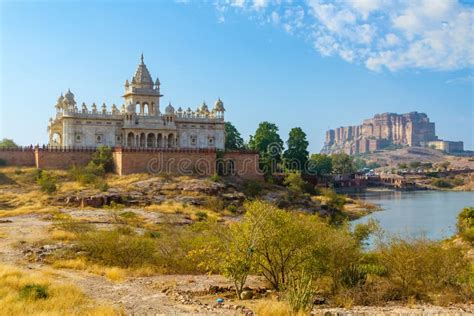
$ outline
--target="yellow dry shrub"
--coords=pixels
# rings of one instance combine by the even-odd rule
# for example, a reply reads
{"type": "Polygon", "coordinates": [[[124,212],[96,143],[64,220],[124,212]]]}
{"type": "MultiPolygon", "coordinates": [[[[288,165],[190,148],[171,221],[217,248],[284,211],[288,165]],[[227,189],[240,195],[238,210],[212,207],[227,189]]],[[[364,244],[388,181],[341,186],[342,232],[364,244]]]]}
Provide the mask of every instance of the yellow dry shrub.
{"type": "Polygon", "coordinates": [[[119,282],[124,280],[126,276],[126,270],[116,267],[112,267],[108,268],[104,268],[104,273],[107,278],[113,281],[119,282]]]}
{"type": "Polygon", "coordinates": [[[54,261],[52,265],[55,268],[62,268],[78,270],[86,270],[87,266],[85,259],[81,258],[75,258],[77,259],[60,260],[54,261]]]}
{"type": "Polygon", "coordinates": [[[59,284],[54,282],[45,274],[39,271],[37,272],[24,271],[14,267],[0,264],[0,315],[96,315],[119,315],[121,312],[112,307],[104,306],[98,306],[92,301],[85,296],[83,292],[73,285],[69,284],[59,284]],[[42,297],[27,297],[20,295],[27,286],[32,287],[32,286],[44,289],[46,294],[42,297]]]}
{"type": "Polygon", "coordinates": [[[74,233],[62,230],[53,230],[51,233],[51,237],[53,240],[66,241],[76,240],[76,236],[74,233]]]}
{"type": "Polygon", "coordinates": [[[99,275],[104,276],[113,281],[119,282],[124,280],[127,275],[127,270],[117,267],[106,267],[96,264],[91,264],[87,262],[85,258],[75,258],[77,259],[57,260],[52,263],[53,268],[57,268],[58,269],[62,268],[66,269],[83,270],[95,274],[99,275]]]}
{"type": "Polygon", "coordinates": [[[308,314],[302,311],[298,312],[293,312],[291,308],[287,302],[274,300],[263,300],[256,305],[255,310],[256,314],[260,316],[303,316],[308,314]]]}

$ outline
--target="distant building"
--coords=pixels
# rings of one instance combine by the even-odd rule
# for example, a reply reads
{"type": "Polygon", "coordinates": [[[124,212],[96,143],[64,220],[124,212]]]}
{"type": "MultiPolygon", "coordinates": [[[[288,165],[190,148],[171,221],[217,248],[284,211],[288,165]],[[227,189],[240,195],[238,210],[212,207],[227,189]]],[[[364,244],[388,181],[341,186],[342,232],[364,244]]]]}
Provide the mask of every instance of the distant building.
{"type": "Polygon", "coordinates": [[[326,138],[322,153],[333,153],[344,152],[348,154],[360,154],[372,152],[389,147],[420,146],[422,142],[433,141],[438,139],[435,133],[435,123],[431,122],[425,113],[412,112],[403,114],[389,113],[376,114],[373,118],[364,120],[362,124],[353,126],[347,126],[329,130],[326,133],[326,138]]]}
{"type": "Polygon", "coordinates": [[[119,110],[115,104],[108,110],[105,102],[100,108],[94,103],[89,107],[84,103],[78,107],[74,98],[74,94],[68,90],[66,94],[60,96],[55,107],[57,112],[55,117],[50,119],[48,127],[50,146],[87,147],[95,147],[100,145],[142,148],[171,148],[224,149],[225,138],[224,123],[224,104],[219,98],[213,108],[209,109],[207,104],[203,103],[195,110],[180,108],[176,109],[170,104],[164,109],[164,113],[160,111],[160,100],[163,95],[160,92],[160,79],[153,80],[144,62],[142,54],[140,63],[131,81],[125,81],[124,103],[119,110]]]}
{"type": "Polygon", "coordinates": [[[435,141],[430,141],[426,143],[426,147],[427,147],[443,151],[449,153],[463,152],[464,150],[462,141],[453,141],[437,140],[435,141]]]}

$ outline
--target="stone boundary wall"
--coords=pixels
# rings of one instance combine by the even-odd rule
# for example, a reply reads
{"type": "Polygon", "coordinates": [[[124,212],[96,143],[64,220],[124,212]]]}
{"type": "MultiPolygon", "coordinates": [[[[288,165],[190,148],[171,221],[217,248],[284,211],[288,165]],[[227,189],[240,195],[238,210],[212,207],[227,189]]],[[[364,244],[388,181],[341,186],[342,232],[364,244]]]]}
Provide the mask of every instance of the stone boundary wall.
{"type": "MultiPolygon", "coordinates": [[[[248,151],[233,151],[219,152],[214,149],[158,148],[136,148],[114,147],[113,156],[116,174],[123,175],[138,173],[164,174],[210,176],[217,173],[216,165],[222,164],[224,170],[232,164],[231,173],[224,173],[228,176],[237,176],[245,179],[262,180],[263,176],[259,169],[259,157],[256,152],[248,151]]],[[[96,148],[86,147],[38,147],[0,148],[0,159],[4,160],[7,165],[35,167],[45,169],[69,169],[72,165],[84,166],[89,162],[96,148]]]]}
{"type": "Polygon", "coordinates": [[[124,148],[116,147],[113,154],[116,167],[116,172],[120,175],[139,173],[162,174],[191,175],[209,176],[213,175],[216,171],[215,167],[216,163],[216,151],[213,149],[172,149],[174,148],[163,149],[155,148],[151,149],[141,148],[137,149],[131,148],[124,148]]]}
{"type": "Polygon", "coordinates": [[[35,164],[37,168],[46,169],[68,169],[74,165],[81,166],[85,166],[91,159],[93,153],[97,150],[94,148],[62,148],[49,147],[45,148],[35,148],[35,164]]]}
{"type": "Polygon", "coordinates": [[[236,151],[228,151],[224,153],[222,159],[224,163],[229,160],[234,162],[234,175],[247,179],[258,180],[263,180],[263,174],[259,168],[259,156],[256,152],[236,151]]]}
{"type": "Polygon", "coordinates": [[[0,160],[5,161],[6,165],[10,166],[14,166],[35,167],[35,156],[33,147],[19,147],[17,148],[0,148],[0,160]]]}

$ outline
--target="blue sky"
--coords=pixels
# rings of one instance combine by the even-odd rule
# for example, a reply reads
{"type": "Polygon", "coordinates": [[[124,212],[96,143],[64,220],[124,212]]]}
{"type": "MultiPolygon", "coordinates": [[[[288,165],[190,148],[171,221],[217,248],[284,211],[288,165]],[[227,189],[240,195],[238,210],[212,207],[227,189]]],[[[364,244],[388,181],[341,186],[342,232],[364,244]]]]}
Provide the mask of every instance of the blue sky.
{"type": "Polygon", "coordinates": [[[170,102],[175,106],[196,108],[204,100],[211,105],[219,97],[224,101],[227,119],[235,125],[246,139],[254,132],[259,122],[266,120],[277,124],[284,141],[292,127],[300,126],[307,133],[311,152],[320,152],[327,129],[345,125],[355,125],[377,113],[418,111],[427,113],[436,124],[438,137],[450,140],[463,140],[467,149],[474,149],[474,110],[473,73],[474,57],[471,3],[451,1],[419,1],[403,2],[376,0],[325,1],[217,0],[213,1],[103,1],[99,2],[53,1],[5,1],[0,4],[1,63],[0,92],[0,137],[12,138],[23,145],[47,142],[46,126],[49,118],[55,113],[54,104],[60,93],[70,88],[76,96],[76,102],[122,105],[123,83],[133,75],[142,52],[153,77],[159,76],[164,96],[162,106],[170,102]]]}

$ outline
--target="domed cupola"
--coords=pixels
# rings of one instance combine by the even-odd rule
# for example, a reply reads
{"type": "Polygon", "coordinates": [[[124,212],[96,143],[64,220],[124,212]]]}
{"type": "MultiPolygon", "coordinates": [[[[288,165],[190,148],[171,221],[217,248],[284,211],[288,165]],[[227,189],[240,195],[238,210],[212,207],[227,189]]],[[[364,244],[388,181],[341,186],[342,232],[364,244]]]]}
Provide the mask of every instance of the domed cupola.
{"type": "Polygon", "coordinates": [[[165,109],[165,113],[169,115],[173,115],[175,111],[174,107],[173,107],[170,102],[169,104],[165,109]]]}
{"type": "Polygon", "coordinates": [[[67,92],[63,98],[67,100],[69,104],[75,104],[74,95],[70,90],[69,88],[67,92]]]}
{"type": "Polygon", "coordinates": [[[201,114],[207,114],[209,113],[209,109],[206,103],[204,101],[203,103],[200,107],[199,110],[201,114]]]}
{"type": "Polygon", "coordinates": [[[137,85],[141,88],[148,88],[153,89],[154,82],[145,64],[144,63],[144,58],[142,53],[141,58],[141,63],[139,64],[134,76],[132,79],[132,85],[137,85]]]}
{"type": "Polygon", "coordinates": [[[224,105],[221,99],[219,97],[218,99],[215,103],[214,109],[213,110],[217,112],[224,112],[225,110],[224,105]]]}
{"type": "Polygon", "coordinates": [[[63,103],[64,97],[62,93],[61,93],[60,97],[57,100],[57,102],[55,106],[56,110],[58,110],[58,111],[62,109],[63,107],[63,103]]]}

